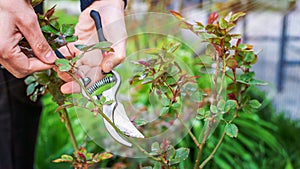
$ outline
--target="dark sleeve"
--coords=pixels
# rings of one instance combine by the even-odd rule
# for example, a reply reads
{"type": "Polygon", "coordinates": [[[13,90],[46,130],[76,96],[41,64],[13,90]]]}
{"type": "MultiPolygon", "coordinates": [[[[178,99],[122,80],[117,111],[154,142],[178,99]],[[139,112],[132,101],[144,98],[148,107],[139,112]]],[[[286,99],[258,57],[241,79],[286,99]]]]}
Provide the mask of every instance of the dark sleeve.
{"type": "MultiPolygon", "coordinates": [[[[85,9],[95,1],[93,0],[80,0],[81,6],[81,11],[83,11],[85,9]]],[[[124,0],[124,5],[125,3],[124,8],[126,8],[127,4],[127,0],[124,0]]]]}

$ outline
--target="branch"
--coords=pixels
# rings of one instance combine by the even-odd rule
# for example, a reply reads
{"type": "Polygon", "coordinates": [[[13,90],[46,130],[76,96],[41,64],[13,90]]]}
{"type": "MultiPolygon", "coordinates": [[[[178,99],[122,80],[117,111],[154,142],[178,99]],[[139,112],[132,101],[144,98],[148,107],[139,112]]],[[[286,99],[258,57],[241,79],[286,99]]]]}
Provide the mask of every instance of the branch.
{"type": "Polygon", "coordinates": [[[195,136],[186,125],[180,117],[178,117],[179,120],[188,132],[188,133],[196,145],[199,150],[200,148],[200,144],[196,138],[195,136]]]}
{"type": "Polygon", "coordinates": [[[219,100],[219,98],[222,92],[224,83],[224,79],[226,74],[226,64],[225,55],[223,55],[223,66],[222,73],[221,82],[218,94],[216,98],[216,100],[219,100]]]}
{"type": "Polygon", "coordinates": [[[73,147],[74,147],[75,152],[76,154],[79,150],[77,143],[72,127],[67,111],[64,107],[62,110],[61,110],[65,120],[65,125],[70,136],[73,147]]]}
{"type": "Polygon", "coordinates": [[[224,139],[225,135],[226,135],[226,131],[224,130],[221,137],[219,141],[212,152],[201,164],[199,168],[199,169],[203,169],[206,164],[212,159],[219,148],[224,139]]]}

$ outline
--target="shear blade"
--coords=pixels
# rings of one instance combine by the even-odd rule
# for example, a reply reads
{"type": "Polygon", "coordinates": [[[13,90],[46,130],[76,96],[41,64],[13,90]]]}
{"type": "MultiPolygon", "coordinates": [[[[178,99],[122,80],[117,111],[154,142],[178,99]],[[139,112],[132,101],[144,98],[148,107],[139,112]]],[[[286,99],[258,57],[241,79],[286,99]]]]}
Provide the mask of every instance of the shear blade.
{"type": "MultiPolygon", "coordinates": [[[[109,134],[118,142],[126,146],[130,147],[133,145],[121,136],[118,133],[110,123],[108,123],[108,121],[103,118],[104,122],[104,124],[109,134]]],[[[104,105],[103,107],[103,111],[109,119],[113,122],[113,113],[112,113],[114,109],[111,105],[104,105]]],[[[112,103],[115,104],[117,103],[112,103]]]]}
{"type": "Polygon", "coordinates": [[[123,105],[119,102],[118,101],[113,117],[113,121],[116,126],[125,134],[131,137],[140,138],[144,138],[143,134],[135,127],[129,119],[127,115],[123,105]]]}
{"type": "MultiPolygon", "coordinates": [[[[126,135],[137,138],[144,138],[143,134],[141,134],[137,128],[131,122],[126,114],[124,107],[121,103],[117,102],[119,103],[112,103],[115,105],[104,105],[103,107],[103,111],[112,122],[126,135]]],[[[126,146],[131,147],[132,145],[131,143],[126,140],[126,139],[119,135],[119,134],[104,118],[104,123],[107,130],[114,139],[120,143],[126,146]]]]}

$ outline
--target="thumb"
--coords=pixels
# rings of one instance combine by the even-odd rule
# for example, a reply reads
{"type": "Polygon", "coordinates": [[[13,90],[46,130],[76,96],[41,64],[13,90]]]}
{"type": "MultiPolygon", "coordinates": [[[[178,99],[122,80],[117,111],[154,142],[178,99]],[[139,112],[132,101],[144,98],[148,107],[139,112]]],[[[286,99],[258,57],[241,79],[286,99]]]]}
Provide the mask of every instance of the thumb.
{"type": "Polygon", "coordinates": [[[17,23],[17,26],[26,39],[29,43],[35,54],[42,62],[50,64],[54,62],[57,58],[54,52],[49,45],[43,35],[39,26],[38,20],[36,15],[33,10],[29,10],[28,12],[24,13],[24,15],[28,15],[29,16],[23,18],[27,18],[17,23]]]}

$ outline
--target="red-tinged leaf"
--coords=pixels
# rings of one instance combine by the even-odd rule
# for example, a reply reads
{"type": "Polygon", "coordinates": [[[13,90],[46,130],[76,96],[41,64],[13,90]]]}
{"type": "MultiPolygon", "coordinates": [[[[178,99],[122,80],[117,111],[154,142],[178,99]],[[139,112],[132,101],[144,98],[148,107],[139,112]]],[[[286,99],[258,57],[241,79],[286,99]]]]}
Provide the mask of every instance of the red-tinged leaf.
{"type": "Polygon", "coordinates": [[[234,69],[236,69],[238,66],[238,62],[233,58],[229,58],[226,62],[226,64],[229,68],[234,69]]]}
{"type": "Polygon", "coordinates": [[[37,6],[38,5],[42,2],[44,1],[42,0],[32,0],[31,3],[33,7],[37,6]]]}
{"type": "Polygon", "coordinates": [[[58,112],[63,109],[70,108],[74,106],[73,104],[67,104],[65,105],[61,105],[54,111],[57,112],[58,112]]]}
{"type": "Polygon", "coordinates": [[[56,5],[53,6],[53,7],[48,10],[47,11],[44,15],[44,17],[48,19],[54,14],[56,5]]]}
{"type": "Polygon", "coordinates": [[[183,18],[183,16],[179,13],[175,11],[171,10],[170,9],[170,13],[180,20],[184,19],[183,18]]]}
{"type": "Polygon", "coordinates": [[[196,22],[196,23],[199,27],[204,28],[204,25],[200,22],[196,22]]]}
{"type": "Polygon", "coordinates": [[[183,21],[180,23],[180,27],[184,29],[188,29],[193,30],[193,25],[185,21],[183,21]]]}
{"type": "Polygon", "coordinates": [[[216,20],[218,18],[218,14],[216,12],[212,12],[214,13],[210,13],[212,14],[210,15],[208,20],[208,24],[213,24],[216,20]]]}
{"type": "Polygon", "coordinates": [[[234,14],[230,17],[230,21],[233,22],[237,21],[239,18],[247,14],[243,12],[239,12],[234,14]]]}
{"type": "Polygon", "coordinates": [[[105,152],[104,153],[98,154],[95,155],[92,160],[94,161],[92,162],[98,163],[99,162],[113,157],[113,155],[111,153],[105,152]]]}
{"type": "Polygon", "coordinates": [[[228,96],[229,99],[232,100],[237,100],[237,99],[234,93],[229,93],[228,96]]]}
{"type": "Polygon", "coordinates": [[[138,63],[147,67],[150,67],[151,65],[145,61],[138,61],[138,63]]]}

